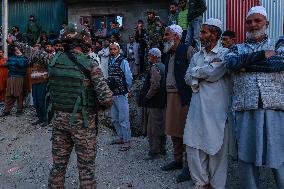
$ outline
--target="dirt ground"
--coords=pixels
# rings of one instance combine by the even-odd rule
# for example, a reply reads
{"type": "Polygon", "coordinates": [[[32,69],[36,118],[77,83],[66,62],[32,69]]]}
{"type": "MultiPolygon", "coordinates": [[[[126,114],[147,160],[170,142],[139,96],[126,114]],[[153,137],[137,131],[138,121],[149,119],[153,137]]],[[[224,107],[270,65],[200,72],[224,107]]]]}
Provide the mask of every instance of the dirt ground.
{"type": "MultiPolygon", "coordinates": [[[[38,189],[47,188],[47,181],[52,162],[51,155],[51,127],[47,127],[33,126],[29,124],[35,120],[34,112],[30,110],[26,110],[25,114],[19,117],[13,115],[6,118],[0,118],[0,189],[38,189]]],[[[147,153],[148,145],[147,138],[141,137],[133,138],[131,151],[125,152],[118,152],[119,147],[107,145],[115,136],[113,131],[101,125],[98,136],[98,143],[96,163],[96,174],[98,185],[98,189],[188,189],[192,184],[192,180],[181,184],[176,184],[175,178],[181,171],[167,172],[160,171],[160,167],[172,160],[172,152],[170,140],[168,143],[169,150],[166,158],[153,161],[144,161],[143,159],[147,153]]],[[[66,176],[66,189],[74,189],[78,188],[78,174],[76,166],[76,158],[73,152],[68,168],[66,176]]],[[[227,189],[239,189],[239,182],[237,166],[236,162],[230,160],[227,189]]],[[[262,169],[261,180],[261,189],[276,189],[270,171],[262,169]]]]}

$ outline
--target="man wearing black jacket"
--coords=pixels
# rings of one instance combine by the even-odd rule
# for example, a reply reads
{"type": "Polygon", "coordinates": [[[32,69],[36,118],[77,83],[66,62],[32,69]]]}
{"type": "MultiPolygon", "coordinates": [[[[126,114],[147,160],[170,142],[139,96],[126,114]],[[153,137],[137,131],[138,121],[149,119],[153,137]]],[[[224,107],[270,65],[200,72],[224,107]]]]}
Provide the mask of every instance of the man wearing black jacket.
{"type": "Polygon", "coordinates": [[[158,48],[153,48],[149,50],[148,57],[151,67],[147,74],[143,87],[140,93],[141,105],[146,108],[147,120],[146,119],[147,130],[147,134],[149,141],[149,145],[150,149],[148,155],[148,157],[144,160],[151,160],[155,159],[160,158],[161,155],[166,155],[166,146],[165,123],[165,109],[166,103],[165,66],[161,61],[161,57],[162,53],[158,48]]]}
{"type": "Polygon", "coordinates": [[[164,171],[170,171],[178,169],[183,169],[181,174],[177,177],[177,182],[182,182],[190,179],[190,175],[186,160],[184,157],[185,149],[183,143],[183,136],[185,123],[192,92],[191,88],[186,84],[184,79],[190,60],[194,53],[194,49],[186,45],[181,42],[183,29],[177,25],[171,25],[166,28],[164,36],[164,53],[166,53],[165,64],[166,90],[167,96],[167,100],[165,128],[165,134],[170,136],[172,140],[173,145],[173,149],[174,161],[160,168],[164,171]]]}

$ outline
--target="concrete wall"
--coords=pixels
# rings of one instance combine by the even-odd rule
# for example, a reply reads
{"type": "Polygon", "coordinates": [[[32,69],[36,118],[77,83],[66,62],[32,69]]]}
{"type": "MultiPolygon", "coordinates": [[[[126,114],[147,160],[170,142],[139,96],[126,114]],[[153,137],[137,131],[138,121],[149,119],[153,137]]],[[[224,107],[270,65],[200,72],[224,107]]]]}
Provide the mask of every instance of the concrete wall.
{"type": "Polygon", "coordinates": [[[169,2],[165,0],[156,1],[150,2],[137,1],[133,0],[134,1],[122,2],[116,2],[94,3],[89,2],[77,3],[73,3],[68,5],[68,18],[69,22],[78,23],[81,16],[86,16],[112,14],[120,15],[124,17],[124,30],[122,33],[122,40],[125,41],[127,40],[129,34],[134,33],[134,28],[138,19],[143,19],[146,24],[147,12],[148,9],[153,9],[157,11],[157,15],[159,15],[162,21],[166,21],[168,13],[168,6],[169,2]]]}

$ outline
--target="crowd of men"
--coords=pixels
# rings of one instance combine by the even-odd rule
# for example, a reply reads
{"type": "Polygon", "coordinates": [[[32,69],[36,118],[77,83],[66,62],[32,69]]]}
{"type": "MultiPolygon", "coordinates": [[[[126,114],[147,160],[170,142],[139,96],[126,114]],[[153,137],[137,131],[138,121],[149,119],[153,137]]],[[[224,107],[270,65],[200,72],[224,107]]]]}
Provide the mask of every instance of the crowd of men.
{"type": "Polygon", "coordinates": [[[190,0],[188,6],[186,0],[180,0],[178,4],[170,3],[170,14],[166,25],[158,18],[153,10],[148,11],[148,21],[146,30],[142,20],[138,20],[134,35],[129,35],[129,42],[124,48],[119,39],[121,29],[115,22],[111,31],[107,31],[103,22],[101,28],[92,35],[87,21],[80,29],[71,24],[66,24],[60,34],[59,39],[53,38],[53,42],[43,34],[36,43],[36,37],[39,27],[31,16],[29,26],[29,43],[24,43],[18,37],[19,29],[14,26],[13,35],[8,37],[9,51],[8,59],[2,56],[4,51],[0,51],[0,100],[5,100],[5,106],[1,117],[9,116],[14,103],[17,101],[17,115],[22,115],[24,98],[31,90],[38,119],[33,125],[51,123],[53,128],[52,135],[52,145],[53,165],[49,179],[49,188],[64,188],[65,174],[71,152],[74,146],[77,155],[80,181],[80,188],[96,188],[94,177],[96,146],[96,133],[98,111],[105,111],[110,108],[112,122],[118,137],[109,144],[118,145],[121,152],[131,150],[131,135],[128,98],[130,97],[133,80],[145,73],[144,85],[138,96],[138,106],[143,107],[143,126],[149,140],[149,151],[145,161],[158,159],[167,155],[166,142],[169,135],[173,146],[173,161],[162,167],[162,171],[182,170],[176,182],[183,182],[192,178],[195,184],[194,189],[225,189],[229,154],[239,161],[239,169],[242,189],[259,189],[259,167],[266,166],[273,171],[278,189],[284,189],[284,141],[282,140],[284,129],[281,125],[284,120],[284,38],[280,37],[277,43],[268,38],[266,31],[269,25],[265,8],[261,6],[251,7],[244,22],[246,26],[246,42],[235,45],[236,34],[232,31],[222,32],[223,22],[215,18],[211,18],[202,23],[202,15],[207,10],[204,0],[190,0]],[[101,49],[99,41],[105,43],[101,49]],[[221,38],[222,47],[218,43],[221,38]]]}

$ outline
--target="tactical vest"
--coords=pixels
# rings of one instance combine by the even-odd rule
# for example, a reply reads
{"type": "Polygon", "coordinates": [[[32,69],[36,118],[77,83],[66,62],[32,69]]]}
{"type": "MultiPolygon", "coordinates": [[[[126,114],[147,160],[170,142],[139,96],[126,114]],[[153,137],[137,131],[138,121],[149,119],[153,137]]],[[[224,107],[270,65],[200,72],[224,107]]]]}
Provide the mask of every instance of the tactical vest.
{"type": "Polygon", "coordinates": [[[128,93],[128,89],[126,80],[125,75],[123,71],[120,67],[123,60],[124,60],[122,56],[119,56],[112,65],[110,61],[108,70],[109,74],[108,79],[108,85],[110,89],[113,93],[113,96],[124,95],[128,93]]]}
{"type": "MultiPolygon", "coordinates": [[[[96,95],[92,84],[90,80],[79,68],[76,63],[70,60],[66,53],[58,52],[53,59],[48,69],[49,73],[49,82],[48,86],[49,90],[49,93],[52,109],[56,111],[60,111],[70,113],[74,113],[68,125],[72,125],[75,120],[75,113],[82,113],[84,120],[84,126],[88,125],[87,120],[87,112],[95,112],[97,107],[96,100],[96,95]]],[[[77,62],[84,66],[88,70],[93,65],[88,57],[84,55],[76,54],[77,62]]],[[[51,109],[51,107],[48,108],[51,109]]]]}

